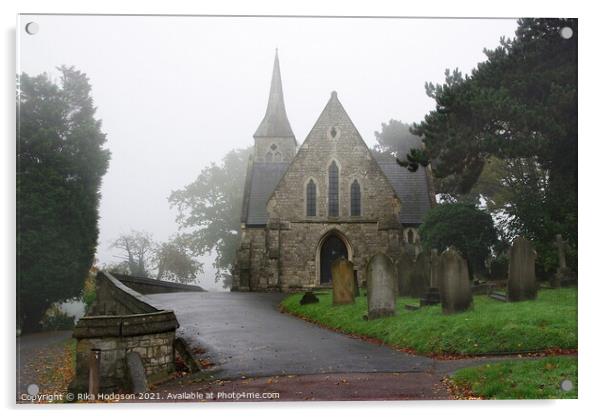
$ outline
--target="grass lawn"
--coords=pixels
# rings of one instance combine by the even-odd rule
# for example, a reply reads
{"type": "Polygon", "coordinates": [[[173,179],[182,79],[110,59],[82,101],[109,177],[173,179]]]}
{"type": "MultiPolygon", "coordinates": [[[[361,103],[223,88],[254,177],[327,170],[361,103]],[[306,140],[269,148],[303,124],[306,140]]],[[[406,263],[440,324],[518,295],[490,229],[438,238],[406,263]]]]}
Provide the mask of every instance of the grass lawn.
{"type": "Polygon", "coordinates": [[[397,316],[367,321],[362,318],[367,311],[367,300],[364,295],[356,299],[356,304],[332,306],[331,292],[317,293],[320,303],[300,306],[301,293],[288,296],[281,304],[283,310],[345,333],[375,338],[396,347],[413,350],[421,354],[456,354],[464,355],[524,351],[542,351],[548,349],[577,349],[577,289],[573,288],[539,291],[537,300],[514,303],[503,303],[484,296],[475,296],[473,310],[453,315],[443,315],[440,306],[425,307],[417,311],[404,310],[404,304],[418,304],[418,300],[407,298],[397,299],[397,316]]]}
{"type": "Polygon", "coordinates": [[[488,399],[557,399],[562,398],[577,399],[577,358],[571,357],[549,357],[537,360],[507,361],[459,370],[451,378],[452,386],[456,394],[463,398],[467,393],[488,399]],[[565,380],[569,380],[572,384],[572,389],[568,391],[562,389],[560,383],[565,380]]]}

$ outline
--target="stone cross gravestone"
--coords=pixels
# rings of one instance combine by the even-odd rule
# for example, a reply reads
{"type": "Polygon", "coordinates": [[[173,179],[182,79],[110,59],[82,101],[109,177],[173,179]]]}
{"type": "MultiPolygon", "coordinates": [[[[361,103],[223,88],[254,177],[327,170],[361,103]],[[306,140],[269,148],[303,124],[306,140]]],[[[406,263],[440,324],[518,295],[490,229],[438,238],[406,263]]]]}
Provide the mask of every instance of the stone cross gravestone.
{"type": "Polygon", "coordinates": [[[369,262],[366,270],[367,276],[368,302],[368,319],[373,319],[382,317],[395,315],[395,302],[397,290],[396,291],[397,284],[395,267],[391,259],[383,253],[378,253],[373,256],[369,262]]]}
{"type": "Polygon", "coordinates": [[[414,263],[413,258],[407,251],[402,251],[400,256],[397,261],[396,265],[398,285],[398,292],[399,296],[410,296],[410,288],[411,290],[410,282],[412,274],[414,267],[414,263]]]}
{"type": "Polygon", "coordinates": [[[425,252],[420,252],[417,257],[410,278],[410,296],[414,298],[420,298],[426,293],[429,287],[430,277],[430,262],[428,254],[425,252]]]}
{"type": "Polygon", "coordinates": [[[465,259],[454,249],[449,248],[440,255],[438,262],[438,271],[439,285],[442,308],[444,314],[450,314],[462,312],[468,310],[472,304],[472,295],[467,263],[465,259]]]}
{"type": "Polygon", "coordinates": [[[347,304],[354,303],[355,289],[353,263],[345,259],[338,259],[331,264],[333,292],[333,300],[332,298],[333,305],[347,304]]]}
{"type": "Polygon", "coordinates": [[[576,274],[572,269],[567,266],[566,259],[566,250],[568,246],[568,240],[563,240],[561,233],[556,235],[556,240],[554,245],[558,248],[558,253],[559,265],[556,271],[550,282],[552,287],[556,288],[560,287],[563,281],[568,281],[576,279],[576,274]]]}
{"type": "Polygon", "coordinates": [[[508,270],[508,276],[507,299],[510,302],[515,302],[535,299],[537,295],[537,286],[535,274],[535,264],[536,254],[530,241],[523,237],[518,237],[514,240],[510,250],[508,270]]]}

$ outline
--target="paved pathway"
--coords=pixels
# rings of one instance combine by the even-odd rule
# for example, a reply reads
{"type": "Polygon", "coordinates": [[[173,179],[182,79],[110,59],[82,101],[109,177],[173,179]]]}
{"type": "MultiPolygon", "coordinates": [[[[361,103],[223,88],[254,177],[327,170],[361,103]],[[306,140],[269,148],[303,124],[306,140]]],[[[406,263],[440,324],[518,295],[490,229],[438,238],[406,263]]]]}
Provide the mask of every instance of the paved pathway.
{"type": "MultiPolygon", "coordinates": [[[[64,353],[65,348],[64,343],[71,337],[72,331],[53,331],[51,332],[43,332],[23,335],[17,338],[16,351],[17,394],[26,393],[28,385],[35,384],[42,386],[42,379],[44,374],[55,365],[57,361],[64,353]]],[[[41,391],[46,388],[40,387],[41,391]]]]}
{"type": "Polygon", "coordinates": [[[205,348],[218,368],[216,375],[221,378],[235,379],[244,376],[307,375],[329,373],[400,372],[405,373],[422,372],[433,369],[435,362],[431,359],[399,352],[388,347],[373,344],[330,331],[291,316],[279,313],[276,306],[285,295],[272,293],[220,293],[205,292],[201,293],[179,293],[148,295],[158,306],[175,311],[181,326],[179,332],[189,341],[205,348]]]}

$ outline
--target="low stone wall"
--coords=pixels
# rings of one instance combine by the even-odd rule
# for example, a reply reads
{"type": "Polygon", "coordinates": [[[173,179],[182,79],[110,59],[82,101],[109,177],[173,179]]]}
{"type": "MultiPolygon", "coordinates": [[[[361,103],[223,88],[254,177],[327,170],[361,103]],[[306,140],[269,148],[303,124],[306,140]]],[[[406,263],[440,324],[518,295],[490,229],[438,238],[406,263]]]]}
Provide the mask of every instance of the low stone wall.
{"type": "Polygon", "coordinates": [[[106,393],[130,390],[131,384],[127,367],[126,357],[129,352],[134,352],[139,354],[147,379],[151,382],[166,377],[174,371],[174,346],[175,332],[179,325],[174,312],[169,310],[160,310],[154,307],[146,297],[126,286],[109,273],[100,271],[97,275],[96,285],[97,297],[87,316],[81,317],[74,330],[73,337],[77,339],[76,358],[76,377],[71,385],[72,392],[88,392],[90,358],[94,350],[100,350],[100,391],[106,393]]]}
{"type": "Polygon", "coordinates": [[[113,276],[122,283],[132,289],[142,294],[172,293],[175,292],[204,292],[205,290],[199,286],[176,283],[142,277],[132,276],[120,274],[112,273],[113,276]]]}

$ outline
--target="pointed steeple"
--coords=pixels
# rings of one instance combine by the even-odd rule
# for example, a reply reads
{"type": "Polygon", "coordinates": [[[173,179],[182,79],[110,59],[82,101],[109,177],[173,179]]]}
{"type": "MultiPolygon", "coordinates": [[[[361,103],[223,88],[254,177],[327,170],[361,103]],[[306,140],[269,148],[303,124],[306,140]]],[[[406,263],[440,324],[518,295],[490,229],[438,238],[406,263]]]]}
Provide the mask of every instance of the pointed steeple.
{"type": "Polygon", "coordinates": [[[287,138],[289,137],[294,139],[294,135],[287,117],[284,101],[281,77],[278,54],[278,50],[276,48],[269,98],[266,113],[262,121],[254,135],[255,138],[260,137],[272,137],[287,138]]]}

